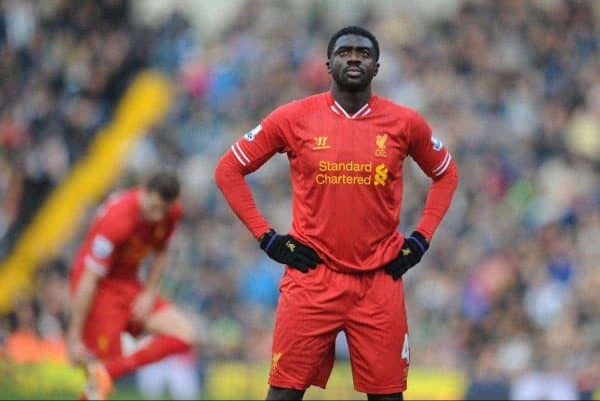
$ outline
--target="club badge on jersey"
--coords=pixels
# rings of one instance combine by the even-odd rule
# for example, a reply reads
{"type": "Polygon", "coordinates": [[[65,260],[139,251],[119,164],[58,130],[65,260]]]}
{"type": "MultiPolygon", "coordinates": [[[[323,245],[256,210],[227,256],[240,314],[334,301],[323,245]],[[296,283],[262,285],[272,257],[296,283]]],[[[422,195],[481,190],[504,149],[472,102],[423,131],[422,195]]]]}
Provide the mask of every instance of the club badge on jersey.
{"type": "Polygon", "coordinates": [[[435,151],[439,151],[442,149],[443,145],[442,141],[438,138],[432,135],[431,140],[433,148],[435,151]]]}
{"type": "Polygon", "coordinates": [[[247,141],[253,141],[257,134],[262,130],[262,127],[259,123],[259,125],[250,131],[245,134],[244,137],[247,141]]]}
{"type": "Polygon", "coordinates": [[[114,246],[112,242],[107,238],[102,235],[97,235],[94,239],[92,245],[92,252],[98,259],[103,259],[107,257],[112,253],[114,246]]]}
{"type": "Polygon", "coordinates": [[[386,142],[388,138],[388,134],[387,132],[383,132],[383,133],[376,135],[376,144],[377,148],[375,152],[375,157],[383,157],[383,158],[387,157],[386,148],[386,142]]]}

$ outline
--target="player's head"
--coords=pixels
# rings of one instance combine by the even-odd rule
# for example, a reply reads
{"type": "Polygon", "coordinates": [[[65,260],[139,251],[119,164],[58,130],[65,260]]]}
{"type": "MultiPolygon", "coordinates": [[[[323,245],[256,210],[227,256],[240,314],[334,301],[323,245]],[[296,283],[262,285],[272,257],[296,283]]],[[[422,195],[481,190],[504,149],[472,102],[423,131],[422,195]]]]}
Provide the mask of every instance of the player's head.
{"type": "Polygon", "coordinates": [[[327,55],[328,59],[327,64],[328,70],[336,84],[343,90],[352,91],[359,91],[367,88],[378,71],[379,47],[378,41],[372,33],[363,28],[355,26],[348,26],[337,31],[330,39],[327,50],[327,55]]]}
{"type": "Polygon", "coordinates": [[[179,180],[175,172],[167,170],[161,170],[150,177],[144,186],[140,202],[142,213],[145,219],[154,222],[162,220],[166,215],[172,203],[178,198],[180,190],[180,185],[179,180]]]}

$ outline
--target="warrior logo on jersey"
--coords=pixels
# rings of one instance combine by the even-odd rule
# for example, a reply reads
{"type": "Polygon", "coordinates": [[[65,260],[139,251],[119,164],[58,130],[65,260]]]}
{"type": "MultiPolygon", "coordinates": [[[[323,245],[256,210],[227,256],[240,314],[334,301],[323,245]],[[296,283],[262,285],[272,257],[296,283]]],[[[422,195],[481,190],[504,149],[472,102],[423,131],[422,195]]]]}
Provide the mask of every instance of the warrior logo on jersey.
{"type": "Polygon", "coordinates": [[[375,156],[378,157],[385,157],[387,156],[386,151],[386,142],[388,138],[388,133],[383,133],[376,136],[376,144],[377,148],[375,152],[375,156]]]}
{"type": "Polygon", "coordinates": [[[441,150],[443,146],[443,144],[441,140],[436,137],[432,136],[431,139],[432,145],[434,150],[437,151],[441,150]]]}
{"type": "Polygon", "coordinates": [[[320,136],[318,137],[314,137],[315,142],[315,146],[311,149],[316,150],[327,149],[331,148],[331,146],[327,144],[327,141],[328,137],[324,136],[320,136]]]}
{"type": "Polygon", "coordinates": [[[262,130],[262,126],[260,125],[259,125],[244,135],[244,138],[248,141],[253,141],[256,135],[262,130]]]}

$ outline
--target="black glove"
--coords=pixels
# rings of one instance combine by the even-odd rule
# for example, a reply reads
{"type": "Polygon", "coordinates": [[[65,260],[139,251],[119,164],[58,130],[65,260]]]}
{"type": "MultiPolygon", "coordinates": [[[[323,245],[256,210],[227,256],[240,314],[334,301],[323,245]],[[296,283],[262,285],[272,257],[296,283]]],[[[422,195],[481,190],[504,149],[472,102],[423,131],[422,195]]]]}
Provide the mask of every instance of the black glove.
{"type": "Polygon", "coordinates": [[[416,265],[421,259],[429,247],[429,243],[421,233],[414,231],[409,237],[405,239],[398,256],[394,259],[385,265],[383,267],[387,273],[391,275],[394,280],[397,280],[412,267],[416,265]]]}
{"type": "Polygon", "coordinates": [[[299,270],[305,273],[310,269],[315,268],[322,260],[313,249],[299,242],[289,235],[279,235],[272,229],[267,232],[259,239],[261,248],[266,252],[271,259],[299,270]]]}

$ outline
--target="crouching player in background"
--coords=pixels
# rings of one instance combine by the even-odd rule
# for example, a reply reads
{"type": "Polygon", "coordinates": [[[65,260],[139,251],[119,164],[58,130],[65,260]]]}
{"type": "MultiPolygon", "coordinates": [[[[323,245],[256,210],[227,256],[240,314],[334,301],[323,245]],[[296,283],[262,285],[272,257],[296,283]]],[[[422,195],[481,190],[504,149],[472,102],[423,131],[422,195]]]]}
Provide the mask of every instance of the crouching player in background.
{"type": "Polygon", "coordinates": [[[85,366],[88,380],[82,399],[106,399],[112,390],[114,380],[142,366],[159,360],[167,356],[186,351],[195,345],[196,334],[193,326],[180,310],[158,294],[159,281],[166,264],[166,251],[167,245],[182,215],[182,207],[178,200],[180,186],[177,176],[170,172],[162,171],[153,175],[143,187],[130,189],[113,195],[101,206],[78,252],[71,270],[70,287],[72,306],[67,342],[70,359],[74,364],[85,366]],[[123,355],[121,347],[121,332],[128,332],[135,336],[145,332],[153,335],[153,339],[142,348],[129,355],[123,355]],[[151,252],[155,254],[145,284],[138,279],[138,271],[141,261],[151,252]]]}

